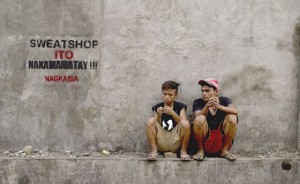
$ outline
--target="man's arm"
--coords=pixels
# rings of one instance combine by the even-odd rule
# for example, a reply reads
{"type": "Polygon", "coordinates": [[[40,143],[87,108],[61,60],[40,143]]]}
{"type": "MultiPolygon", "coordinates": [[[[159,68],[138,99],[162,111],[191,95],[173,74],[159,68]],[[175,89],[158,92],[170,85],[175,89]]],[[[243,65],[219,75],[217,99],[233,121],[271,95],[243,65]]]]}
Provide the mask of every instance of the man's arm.
{"type": "Polygon", "coordinates": [[[216,102],[216,99],[215,98],[211,98],[201,110],[196,110],[194,113],[195,117],[199,116],[197,115],[202,115],[207,116],[209,108],[209,107],[213,107],[216,102]]]}
{"type": "Polygon", "coordinates": [[[171,115],[177,124],[182,120],[185,119],[185,120],[187,119],[186,116],[184,107],[180,112],[180,115],[177,114],[174,110],[167,106],[165,107],[164,108],[163,112],[167,114],[171,115]]]}
{"type": "MultiPolygon", "coordinates": [[[[185,108],[183,108],[180,112],[180,121],[183,120],[187,120],[185,108]]],[[[178,121],[178,123],[179,123],[179,122],[178,121]]]]}
{"type": "Polygon", "coordinates": [[[203,106],[205,107],[201,110],[197,110],[194,112],[194,116],[196,117],[200,115],[202,115],[207,116],[208,112],[208,107],[207,106],[203,106]]]}
{"type": "Polygon", "coordinates": [[[231,114],[238,115],[238,111],[237,110],[233,104],[229,104],[226,108],[226,106],[223,106],[219,104],[215,106],[217,107],[216,108],[222,111],[228,113],[226,114],[231,114]]]}
{"type": "Polygon", "coordinates": [[[155,110],[154,112],[154,117],[160,125],[161,123],[161,117],[163,109],[164,108],[161,107],[157,108],[157,113],[155,110]]]}

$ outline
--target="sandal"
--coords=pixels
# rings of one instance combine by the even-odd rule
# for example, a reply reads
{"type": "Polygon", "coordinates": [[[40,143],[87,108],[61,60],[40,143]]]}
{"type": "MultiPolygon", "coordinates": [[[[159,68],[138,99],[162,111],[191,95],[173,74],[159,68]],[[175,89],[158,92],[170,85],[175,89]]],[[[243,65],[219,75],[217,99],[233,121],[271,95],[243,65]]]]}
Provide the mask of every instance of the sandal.
{"type": "Polygon", "coordinates": [[[193,159],[197,161],[203,161],[204,159],[204,154],[197,154],[193,156],[193,159]]]}
{"type": "Polygon", "coordinates": [[[191,161],[192,160],[189,155],[181,155],[181,160],[184,161],[191,161]]]}
{"type": "Polygon", "coordinates": [[[237,157],[232,153],[226,153],[223,155],[221,155],[221,157],[226,159],[230,161],[235,161],[237,157]]]}
{"type": "Polygon", "coordinates": [[[150,153],[148,156],[147,160],[150,161],[156,161],[158,157],[158,154],[154,154],[150,153]]]}

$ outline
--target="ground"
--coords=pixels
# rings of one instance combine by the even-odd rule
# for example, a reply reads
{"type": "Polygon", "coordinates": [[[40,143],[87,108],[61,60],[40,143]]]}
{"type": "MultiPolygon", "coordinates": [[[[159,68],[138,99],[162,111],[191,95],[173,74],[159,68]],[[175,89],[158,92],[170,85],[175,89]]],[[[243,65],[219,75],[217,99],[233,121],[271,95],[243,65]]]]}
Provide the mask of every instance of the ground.
{"type": "MultiPolygon", "coordinates": [[[[73,158],[80,157],[96,157],[119,158],[146,158],[148,153],[144,152],[135,152],[127,150],[112,151],[105,154],[101,151],[97,152],[72,152],[68,151],[62,152],[52,152],[36,150],[31,153],[32,154],[27,154],[23,151],[4,151],[0,152],[2,157],[10,157],[25,158],[25,157],[29,158],[33,158],[54,157],[52,158],[59,157],[69,157],[73,158]]],[[[241,151],[235,152],[238,158],[300,158],[300,152],[298,151],[282,151],[270,150],[265,152],[261,151],[257,151],[247,152],[241,151]]],[[[163,158],[163,154],[159,157],[163,158]]]]}

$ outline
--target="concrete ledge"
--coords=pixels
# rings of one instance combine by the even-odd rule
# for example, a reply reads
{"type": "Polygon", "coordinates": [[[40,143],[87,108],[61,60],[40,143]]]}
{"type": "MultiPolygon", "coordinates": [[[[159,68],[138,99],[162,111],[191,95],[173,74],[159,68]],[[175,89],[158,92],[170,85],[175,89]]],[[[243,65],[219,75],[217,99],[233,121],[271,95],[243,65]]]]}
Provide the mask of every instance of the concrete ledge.
{"type": "Polygon", "coordinates": [[[300,158],[284,159],[280,158],[264,159],[258,159],[240,158],[234,162],[230,162],[226,160],[218,158],[208,158],[202,162],[191,161],[189,162],[183,162],[178,159],[160,159],[155,162],[149,162],[142,158],[100,158],[86,157],[72,158],[68,157],[50,158],[16,158],[0,157],[0,184],[71,184],[75,183],[82,184],[86,183],[89,184],[134,183],[138,184],[159,183],[196,183],[207,183],[211,184],[224,183],[251,184],[255,183],[268,184],[282,183],[287,184],[299,183],[300,179],[300,158]]]}

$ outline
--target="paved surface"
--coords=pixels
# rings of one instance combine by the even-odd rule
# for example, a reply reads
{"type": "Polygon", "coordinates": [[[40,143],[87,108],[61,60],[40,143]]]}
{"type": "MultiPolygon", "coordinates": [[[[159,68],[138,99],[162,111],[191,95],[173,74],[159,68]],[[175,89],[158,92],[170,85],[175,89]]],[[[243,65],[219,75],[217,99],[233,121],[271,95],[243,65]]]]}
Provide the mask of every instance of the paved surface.
{"type": "Polygon", "coordinates": [[[202,162],[193,161],[183,162],[179,159],[166,159],[162,158],[155,162],[149,162],[144,158],[97,158],[87,157],[71,158],[67,157],[51,158],[14,158],[0,157],[0,184],[34,184],[38,183],[49,184],[85,184],[83,183],[91,184],[95,183],[108,184],[118,183],[123,184],[131,184],[168,183],[172,184],[191,183],[198,183],[215,184],[222,183],[251,184],[255,183],[264,184],[297,184],[300,179],[300,158],[287,159],[275,158],[264,159],[240,158],[237,161],[233,162],[218,158],[208,158],[202,162]]]}

